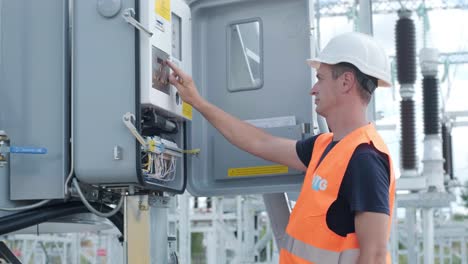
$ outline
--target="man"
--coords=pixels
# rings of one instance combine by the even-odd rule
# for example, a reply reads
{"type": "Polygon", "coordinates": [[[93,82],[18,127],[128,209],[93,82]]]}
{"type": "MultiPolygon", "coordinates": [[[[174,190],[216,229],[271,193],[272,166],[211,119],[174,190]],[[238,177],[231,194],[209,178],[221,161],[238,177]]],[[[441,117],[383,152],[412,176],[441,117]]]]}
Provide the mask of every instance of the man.
{"type": "Polygon", "coordinates": [[[208,102],[200,96],[191,78],[171,63],[167,63],[173,70],[170,81],[177,89],[183,100],[194,107],[233,144],[256,156],[306,172],[303,186],[297,202],[291,214],[286,232],[286,241],[281,247],[280,262],[285,264],[294,263],[352,263],[367,264],[390,263],[387,247],[394,198],[395,184],[389,152],[373,125],[366,120],[366,109],[372,94],[377,86],[390,86],[390,69],[386,54],[371,37],[358,33],[345,33],[332,39],[317,58],[308,60],[309,65],[317,71],[317,80],[310,93],[315,96],[316,112],[326,118],[328,125],[332,132],[315,136],[305,140],[296,141],[272,136],[257,128],[230,115],[208,102]]]}

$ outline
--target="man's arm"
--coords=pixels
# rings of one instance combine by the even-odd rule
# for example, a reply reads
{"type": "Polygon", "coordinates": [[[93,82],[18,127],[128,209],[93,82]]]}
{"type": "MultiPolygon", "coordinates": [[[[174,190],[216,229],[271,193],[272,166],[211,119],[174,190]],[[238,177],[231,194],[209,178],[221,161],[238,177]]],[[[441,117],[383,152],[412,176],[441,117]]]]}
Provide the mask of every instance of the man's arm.
{"type": "Polygon", "coordinates": [[[355,228],[360,247],[360,254],[358,264],[386,264],[387,247],[387,235],[389,220],[389,216],[383,213],[365,212],[358,212],[355,216],[355,228]]]}
{"type": "Polygon", "coordinates": [[[367,144],[363,144],[357,147],[349,163],[347,171],[349,177],[344,177],[350,187],[346,193],[351,207],[351,211],[354,212],[354,221],[355,229],[360,247],[360,251],[359,264],[375,264],[386,263],[387,246],[388,236],[388,227],[390,219],[391,207],[389,199],[390,174],[389,161],[387,156],[377,151],[373,145],[367,144]]]}
{"type": "Polygon", "coordinates": [[[254,155],[273,162],[282,164],[302,171],[306,170],[305,166],[296,154],[296,141],[288,139],[273,136],[256,127],[233,116],[213,105],[200,96],[194,83],[191,77],[186,74],[171,62],[167,61],[168,66],[174,71],[169,78],[170,83],[176,87],[183,101],[191,105],[196,109],[230,142],[241,149],[254,155]]]}

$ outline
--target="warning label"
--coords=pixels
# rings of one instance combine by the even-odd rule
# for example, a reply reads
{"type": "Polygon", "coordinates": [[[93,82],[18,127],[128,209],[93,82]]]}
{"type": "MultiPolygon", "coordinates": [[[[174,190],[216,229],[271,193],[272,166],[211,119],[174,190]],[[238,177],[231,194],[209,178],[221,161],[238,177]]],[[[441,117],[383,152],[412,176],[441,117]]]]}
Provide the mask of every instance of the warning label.
{"type": "Polygon", "coordinates": [[[155,0],[155,12],[162,17],[168,21],[172,20],[171,19],[171,11],[170,0],[155,0]]]}
{"type": "Polygon", "coordinates": [[[272,165],[268,166],[259,166],[251,167],[233,168],[229,168],[228,171],[228,176],[231,177],[257,176],[265,175],[282,174],[288,173],[288,167],[283,165],[272,165]]]}
{"type": "Polygon", "coordinates": [[[190,105],[184,102],[183,101],[182,109],[182,113],[184,117],[190,120],[192,120],[193,114],[193,107],[190,105]]]}

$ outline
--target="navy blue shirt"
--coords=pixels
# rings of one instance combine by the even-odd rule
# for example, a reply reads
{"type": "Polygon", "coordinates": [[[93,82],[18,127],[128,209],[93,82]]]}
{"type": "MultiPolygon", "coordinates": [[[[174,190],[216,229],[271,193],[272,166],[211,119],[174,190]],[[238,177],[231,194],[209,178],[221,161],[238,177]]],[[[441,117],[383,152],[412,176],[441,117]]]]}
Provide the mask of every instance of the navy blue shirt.
{"type": "MultiPolygon", "coordinates": [[[[356,149],[351,158],[342,181],[339,191],[337,199],[329,208],[326,219],[328,227],[337,234],[344,237],[349,233],[355,233],[354,220],[355,212],[373,212],[389,214],[389,191],[390,177],[388,156],[378,150],[371,144],[361,144],[356,149]]],[[[298,156],[307,168],[310,162],[315,141],[318,136],[314,136],[307,139],[297,141],[296,146],[296,151],[298,156]]],[[[333,141],[327,147],[320,160],[322,160],[327,154],[339,141],[333,141]]]]}

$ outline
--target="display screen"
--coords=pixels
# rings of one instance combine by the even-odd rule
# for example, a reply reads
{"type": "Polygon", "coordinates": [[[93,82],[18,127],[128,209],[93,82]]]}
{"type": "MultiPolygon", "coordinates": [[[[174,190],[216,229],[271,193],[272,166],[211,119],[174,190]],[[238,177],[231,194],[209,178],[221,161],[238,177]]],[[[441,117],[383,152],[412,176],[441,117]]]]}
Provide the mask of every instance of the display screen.
{"type": "Polygon", "coordinates": [[[152,49],[152,86],[153,88],[170,95],[170,86],[168,78],[169,78],[170,71],[168,66],[164,64],[164,61],[168,59],[168,55],[157,48],[153,46],[152,49]]]}

